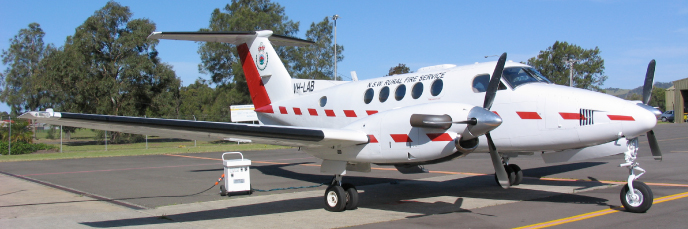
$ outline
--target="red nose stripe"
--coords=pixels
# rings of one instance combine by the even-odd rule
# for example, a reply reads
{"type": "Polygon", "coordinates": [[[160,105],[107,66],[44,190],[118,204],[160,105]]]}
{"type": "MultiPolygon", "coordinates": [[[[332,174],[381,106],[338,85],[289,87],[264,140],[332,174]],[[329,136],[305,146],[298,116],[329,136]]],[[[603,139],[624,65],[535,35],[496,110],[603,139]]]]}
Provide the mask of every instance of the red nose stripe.
{"type": "Polygon", "coordinates": [[[374,135],[367,135],[369,138],[369,143],[378,143],[378,141],[375,137],[374,135]]]}
{"type": "Polygon", "coordinates": [[[453,140],[449,134],[447,133],[427,133],[426,135],[433,141],[451,141],[453,140]]]}
{"type": "Polygon", "coordinates": [[[287,114],[287,110],[286,107],[284,107],[280,106],[279,109],[281,114],[287,114]]]}
{"type": "Polygon", "coordinates": [[[300,108],[293,107],[295,108],[293,108],[295,115],[302,115],[302,113],[300,109],[300,108]]]}
{"type": "Polygon", "coordinates": [[[308,108],[309,114],[312,116],[316,116],[318,115],[316,110],[311,108],[308,108]]]}
{"type": "Polygon", "coordinates": [[[610,120],[621,121],[635,121],[635,120],[632,116],[616,115],[608,115],[608,116],[610,120]]]}
{"type": "Polygon", "coordinates": [[[580,114],[581,113],[568,113],[560,112],[561,117],[566,120],[581,120],[583,119],[580,114]]]}
{"type": "Polygon", "coordinates": [[[407,134],[390,134],[390,135],[396,143],[401,142],[413,142],[407,134]]]}
{"type": "Polygon", "coordinates": [[[357,116],[353,110],[344,110],[344,113],[346,117],[357,117],[357,116]]]}
{"type": "Polygon", "coordinates": [[[536,113],[538,112],[516,112],[520,117],[522,119],[543,119],[536,113]]]}

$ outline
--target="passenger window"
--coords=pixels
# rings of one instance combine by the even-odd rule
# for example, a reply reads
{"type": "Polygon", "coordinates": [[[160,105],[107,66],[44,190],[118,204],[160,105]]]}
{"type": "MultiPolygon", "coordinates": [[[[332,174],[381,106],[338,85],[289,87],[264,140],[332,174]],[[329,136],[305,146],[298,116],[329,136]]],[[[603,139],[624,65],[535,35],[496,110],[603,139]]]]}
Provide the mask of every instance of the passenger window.
{"type": "Polygon", "coordinates": [[[443,88],[443,81],[440,79],[438,79],[434,81],[431,86],[431,94],[432,96],[436,96],[440,94],[443,88]]]}
{"type": "Polygon", "coordinates": [[[415,84],[412,89],[412,97],[413,99],[417,99],[422,95],[423,91],[423,84],[420,82],[419,82],[415,84]]]}
{"type": "MultiPolygon", "coordinates": [[[[489,83],[490,79],[490,75],[486,74],[482,74],[484,75],[479,75],[474,78],[473,83],[473,91],[477,93],[484,92],[487,90],[489,83]]],[[[504,90],[508,88],[500,81],[499,85],[498,90],[504,90]]]]}
{"type": "Polygon", "coordinates": [[[402,84],[398,86],[395,91],[395,99],[398,101],[402,100],[404,98],[406,91],[406,86],[403,84],[402,84]]]}
{"type": "Polygon", "coordinates": [[[364,102],[365,104],[369,104],[372,100],[374,96],[374,90],[372,88],[368,88],[365,93],[364,96],[364,102]]]}
{"type": "Polygon", "coordinates": [[[319,103],[321,107],[324,107],[325,106],[327,102],[327,98],[326,96],[322,96],[320,99],[320,102],[319,103]]]}
{"type": "Polygon", "coordinates": [[[379,97],[379,101],[381,102],[385,102],[388,98],[390,91],[389,87],[387,85],[380,90],[379,97]]]}

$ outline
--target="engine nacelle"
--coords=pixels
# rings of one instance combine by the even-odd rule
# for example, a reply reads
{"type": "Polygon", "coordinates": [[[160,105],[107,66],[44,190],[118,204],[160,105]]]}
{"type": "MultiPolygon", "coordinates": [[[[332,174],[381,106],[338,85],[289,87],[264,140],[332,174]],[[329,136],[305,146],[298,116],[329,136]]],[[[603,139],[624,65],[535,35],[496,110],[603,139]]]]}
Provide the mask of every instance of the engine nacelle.
{"type": "Polygon", "coordinates": [[[457,150],[465,155],[472,152],[478,147],[479,143],[479,142],[478,138],[473,138],[468,140],[464,140],[460,137],[458,137],[455,141],[455,146],[457,150]]]}

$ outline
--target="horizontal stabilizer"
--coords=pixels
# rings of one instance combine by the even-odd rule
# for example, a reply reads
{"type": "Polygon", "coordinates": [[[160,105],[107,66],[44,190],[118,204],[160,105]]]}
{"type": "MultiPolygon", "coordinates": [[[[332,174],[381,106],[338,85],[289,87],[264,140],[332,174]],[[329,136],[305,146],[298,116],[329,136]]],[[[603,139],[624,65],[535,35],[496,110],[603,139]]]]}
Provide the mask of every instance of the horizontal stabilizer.
{"type": "Polygon", "coordinates": [[[337,145],[344,146],[369,143],[368,137],[365,133],[354,130],[294,127],[270,125],[259,125],[232,123],[166,119],[86,114],[59,112],[38,112],[34,111],[22,114],[19,118],[36,120],[40,123],[120,132],[127,133],[158,136],[194,140],[215,141],[230,138],[248,139],[255,143],[303,147],[331,147],[337,145]]]}
{"type": "Polygon", "coordinates": [[[280,35],[273,35],[272,31],[266,30],[262,31],[246,32],[154,32],[149,35],[148,39],[157,39],[180,40],[192,41],[215,42],[228,43],[238,45],[251,42],[258,36],[265,37],[269,37],[270,42],[274,45],[279,46],[307,46],[316,42],[280,35]]]}

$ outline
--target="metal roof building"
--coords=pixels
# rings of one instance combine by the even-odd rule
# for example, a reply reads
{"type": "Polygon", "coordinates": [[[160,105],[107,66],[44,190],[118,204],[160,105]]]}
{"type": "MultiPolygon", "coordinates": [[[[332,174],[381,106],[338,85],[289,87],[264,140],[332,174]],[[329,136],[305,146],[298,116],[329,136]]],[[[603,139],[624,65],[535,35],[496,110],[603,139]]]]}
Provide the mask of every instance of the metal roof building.
{"type": "Polygon", "coordinates": [[[674,123],[680,123],[684,122],[683,117],[684,113],[688,113],[688,78],[678,80],[673,82],[673,86],[666,90],[666,110],[674,110],[674,116],[675,114],[674,123]]]}

